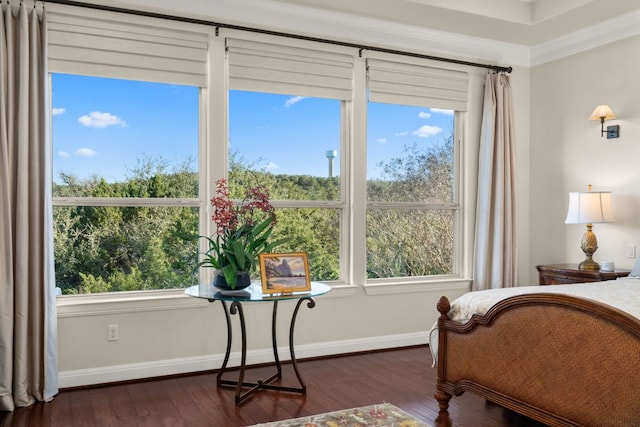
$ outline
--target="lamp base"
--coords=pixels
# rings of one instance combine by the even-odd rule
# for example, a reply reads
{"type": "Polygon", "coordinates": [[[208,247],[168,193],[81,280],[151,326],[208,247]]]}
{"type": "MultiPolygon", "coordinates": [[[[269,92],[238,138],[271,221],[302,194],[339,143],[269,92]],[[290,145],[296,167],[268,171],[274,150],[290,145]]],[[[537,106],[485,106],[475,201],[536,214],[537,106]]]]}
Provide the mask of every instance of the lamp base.
{"type": "Polygon", "coordinates": [[[601,266],[590,257],[592,256],[588,256],[587,258],[578,265],[579,270],[592,271],[599,271],[601,266]]]}
{"type": "Polygon", "coordinates": [[[592,231],[592,224],[587,224],[586,226],[587,230],[583,236],[581,242],[581,248],[587,258],[579,264],[579,270],[596,271],[600,270],[600,265],[592,259],[593,254],[597,251],[597,239],[595,235],[592,231]]]}

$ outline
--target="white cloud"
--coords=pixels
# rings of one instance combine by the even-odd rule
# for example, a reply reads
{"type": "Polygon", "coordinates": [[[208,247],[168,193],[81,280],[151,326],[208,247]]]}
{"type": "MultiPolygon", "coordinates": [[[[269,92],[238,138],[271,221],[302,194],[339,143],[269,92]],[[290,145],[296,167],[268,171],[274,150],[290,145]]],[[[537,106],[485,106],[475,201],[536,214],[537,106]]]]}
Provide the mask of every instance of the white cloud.
{"type": "Polygon", "coordinates": [[[433,113],[447,115],[453,115],[454,113],[454,111],[453,110],[441,109],[436,108],[432,108],[429,110],[433,113]]]}
{"type": "Polygon", "coordinates": [[[65,108],[52,108],[52,115],[55,115],[53,116],[64,114],[66,110],[65,108]]]}
{"type": "Polygon", "coordinates": [[[387,138],[379,138],[375,141],[381,144],[386,144],[388,142],[387,138]]]}
{"type": "Polygon", "coordinates": [[[431,136],[436,135],[442,132],[442,129],[438,127],[434,126],[424,125],[417,130],[413,132],[413,135],[415,135],[419,137],[427,137],[431,136]]]}
{"type": "Polygon", "coordinates": [[[96,153],[96,151],[89,148],[81,148],[77,150],[76,150],[74,154],[77,156],[82,157],[91,157],[95,155],[96,153]]]}
{"type": "Polygon", "coordinates": [[[306,98],[301,96],[300,96],[297,96],[290,98],[286,101],[284,106],[287,108],[299,102],[304,99],[306,98]]]}
{"type": "Polygon", "coordinates": [[[403,137],[408,135],[410,133],[407,131],[403,131],[401,132],[397,132],[396,131],[395,136],[403,137]]]}
{"type": "Polygon", "coordinates": [[[79,123],[83,125],[88,127],[101,128],[105,128],[109,126],[118,125],[121,127],[126,127],[126,122],[117,116],[107,113],[96,111],[97,112],[92,112],[88,115],[81,116],[78,120],[79,123]]]}
{"type": "Polygon", "coordinates": [[[66,158],[70,157],[69,153],[64,151],[59,151],[58,154],[58,156],[62,158],[66,158]]]}
{"type": "Polygon", "coordinates": [[[421,112],[417,115],[422,119],[426,119],[431,117],[431,113],[425,112],[421,112]]]}
{"type": "Polygon", "coordinates": [[[266,171],[272,170],[274,169],[278,169],[279,166],[276,163],[272,162],[268,162],[268,163],[264,165],[263,170],[266,171]]]}

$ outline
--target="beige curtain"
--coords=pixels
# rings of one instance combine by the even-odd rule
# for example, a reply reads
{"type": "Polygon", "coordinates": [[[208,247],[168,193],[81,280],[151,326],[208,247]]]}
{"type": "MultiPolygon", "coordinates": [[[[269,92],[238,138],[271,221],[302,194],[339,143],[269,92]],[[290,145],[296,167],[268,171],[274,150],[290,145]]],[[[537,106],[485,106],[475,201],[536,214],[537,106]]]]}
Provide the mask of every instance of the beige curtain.
{"type": "Polygon", "coordinates": [[[57,392],[57,362],[55,296],[54,289],[50,157],[46,139],[47,83],[45,64],[46,31],[42,7],[37,10],[32,3],[1,0],[0,5],[1,14],[0,25],[0,409],[5,411],[31,404],[37,400],[50,400],[57,392]]]}
{"type": "Polygon", "coordinates": [[[515,145],[511,88],[508,75],[500,74],[487,74],[485,82],[485,90],[478,173],[478,187],[476,213],[474,264],[474,279],[472,290],[477,290],[517,286],[517,255],[515,207],[516,203],[515,188],[516,173],[515,168],[515,145]]]}

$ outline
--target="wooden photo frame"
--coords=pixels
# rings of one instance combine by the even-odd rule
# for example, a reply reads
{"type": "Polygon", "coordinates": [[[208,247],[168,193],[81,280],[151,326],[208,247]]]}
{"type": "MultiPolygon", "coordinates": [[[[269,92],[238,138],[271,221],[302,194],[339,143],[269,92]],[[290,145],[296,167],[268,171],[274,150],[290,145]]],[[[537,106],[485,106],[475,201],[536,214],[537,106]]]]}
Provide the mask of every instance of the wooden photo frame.
{"type": "Polygon", "coordinates": [[[306,252],[298,252],[294,253],[263,253],[259,254],[262,289],[263,294],[268,294],[302,292],[311,290],[311,285],[309,273],[308,258],[306,252]]]}

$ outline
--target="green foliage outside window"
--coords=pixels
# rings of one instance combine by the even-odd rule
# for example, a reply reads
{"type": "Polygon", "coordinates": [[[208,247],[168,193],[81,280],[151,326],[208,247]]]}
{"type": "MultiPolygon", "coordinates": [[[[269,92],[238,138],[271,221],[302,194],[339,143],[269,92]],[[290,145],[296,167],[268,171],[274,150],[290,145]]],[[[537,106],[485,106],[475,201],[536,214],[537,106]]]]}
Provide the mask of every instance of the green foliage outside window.
{"type": "MultiPolygon", "coordinates": [[[[277,223],[273,233],[273,239],[287,238],[287,242],[277,248],[276,252],[292,252],[305,251],[308,255],[311,280],[334,280],[339,279],[340,227],[340,213],[339,209],[317,208],[276,208],[277,223]]],[[[340,200],[340,181],[338,177],[327,178],[304,175],[290,175],[256,172],[240,162],[232,154],[230,162],[229,180],[232,197],[239,198],[245,188],[261,185],[268,189],[271,200],[340,200]]]]}
{"type": "MultiPolygon", "coordinates": [[[[378,278],[453,274],[454,234],[454,211],[445,209],[386,209],[378,208],[367,210],[367,278],[378,278]]],[[[405,155],[381,165],[384,172],[382,179],[368,181],[368,200],[373,201],[396,203],[418,202],[440,204],[453,202],[454,151],[453,146],[453,138],[449,137],[442,145],[425,150],[415,145],[406,147],[405,155]]]]}
{"type": "MultiPolygon", "coordinates": [[[[54,232],[56,284],[66,294],[180,288],[197,284],[198,276],[194,269],[197,262],[197,240],[184,239],[185,235],[198,235],[198,212],[196,208],[172,207],[54,206],[54,232]]],[[[453,268],[454,212],[444,209],[369,209],[367,213],[367,277],[374,278],[450,274],[453,268]]],[[[400,201],[449,202],[453,196],[453,142],[449,141],[442,146],[426,151],[411,146],[403,158],[390,159],[385,165],[386,177],[368,183],[368,200],[400,201]]],[[[274,230],[273,238],[288,237],[287,243],[278,248],[278,252],[306,251],[309,255],[311,280],[335,280],[340,278],[341,210],[329,207],[276,207],[278,223],[274,230]]],[[[145,161],[134,172],[133,176],[121,183],[108,183],[98,177],[86,180],[63,174],[60,183],[54,184],[54,197],[193,197],[197,192],[197,174],[184,165],[179,171],[168,172],[160,165],[145,161]]],[[[340,199],[340,179],[299,175],[278,175],[252,170],[232,156],[229,174],[231,198],[240,198],[246,188],[261,184],[270,189],[270,200],[313,200],[336,201],[340,199]]]]}

